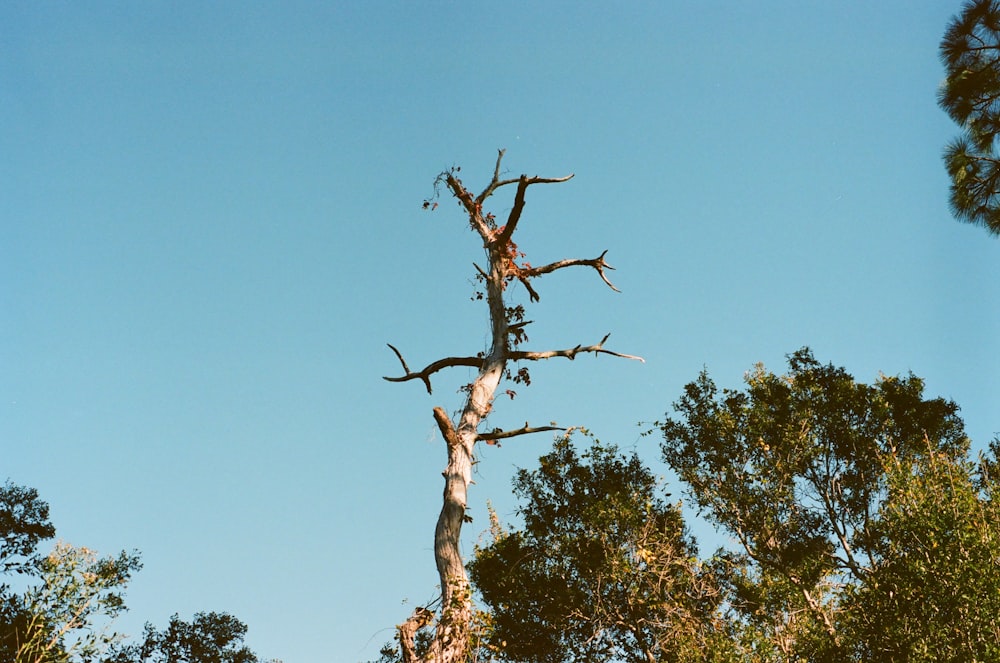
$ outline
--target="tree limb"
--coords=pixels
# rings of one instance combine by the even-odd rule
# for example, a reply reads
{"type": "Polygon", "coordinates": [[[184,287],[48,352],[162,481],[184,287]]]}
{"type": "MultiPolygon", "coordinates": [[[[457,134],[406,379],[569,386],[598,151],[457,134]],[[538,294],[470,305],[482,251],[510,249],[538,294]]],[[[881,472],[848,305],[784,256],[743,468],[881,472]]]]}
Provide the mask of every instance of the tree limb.
{"type": "MultiPolygon", "coordinates": [[[[558,178],[542,178],[537,176],[529,178],[523,174],[517,179],[518,186],[513,207],[509,215],[508,220],[500,234],[495,241],[498,246],[506,246],[512,236],[521,215],[525,202],[525,193],[528,186],[541,183],[561,183],[573,178],[574,174],[558,178]]],[[[496,187],[511,183],[516,180],[509,180],[502,183],[498,183],[496,187]]]]}
{"type": "MultiPolygon", "coordinates": [[[[586,266],[593,267],[598,273],[602,279],[610,288],[616,292],[622,292],[610,282],[604,272],[605,269],[615,270],[616,269],[606,262],[605,258],[607,251],[606,250],[596,258],[592,259],[564,259],[546,265],[524,269],[520,269],[520,276],[523,283],[525,279],[553,272],[559,269],[575,266],[586,266]]],[[[537,296],[533,297],[537,301],[537,296]]]]}
{"type": "MultiPolygon", "coordinates": [[[[517,178],[512,178],[501,180],[499,179],[501,161],[505,153],[505,149],[499,149],[498,155],[492,179],[489,185],[475,198],[475,202],[481,204],[499,188],[525,180],[525,189],[529,184],[552,183],[557,183],[566,181],[572,178],[573,174],[559,178],[543,178],[536,176],[529,178],[523,175],[517,178]]],[[[523,208],[523,191],[519,194],[522,199],[521,204],[523,208]]]]}
{"type": "Polygon", "coordinates": [[[501,161],[505,153],[505,149],[499,149],[493,177],[490,183],[479,195],[475,201],[481,205],[497,188],[519,181],[517,178],[500,181],[499,177],[501,161]]]}
{"type": "Polygon", "coordinates": [[[518,429],[505,431],[498,428],[490,432],[478,434],[476,440],[493,441],[501,439],[505,439],[521,435],[557,430],[563,431],[568,430],[564,427],[552,426],[530,427],[526,421],[524,427],[518,429]]]}
{"type": "Polygon", "coordinates": [[[540,301],[540,296],[530,283],[529,277],[519,273],[518,275],[518,279],[528,292],[530,301],[535,302],[540,301]]]}
{"type": "Polygon", "coordinates": [[[392,382],[403,382],[419,378],[424,382],[428,394],[432,393],[430,379],[431,375],[445,368],[459,366],[467,366],[481,368],[484,360],[480,357],[447,357],[433,362],[420,371],[414,373],[410,370],[398,349],[391,344],[387,344],[401,362],[405,375],[400,377],[383,376],[384,380],[392,382]]]}
{"type": "Polygon", "coordinates": [[[446,184],[467,211],[471,227],[483,238],[484,243],[488,243],[492,236],[492,230],[482,216],[482,203],[474,198],[457,177],[450,171],[443,173],[446,184]]]}
{"type": "Polygon", "coordinates": [[[526,188],[532,184],[561,183],[573,178],[574,174],[557,178],[529,177],[523,174],[517,178],[499,180],[500,165],[506,150],[500,149],[498,154],[492,179],[488,186],[475,198],[455,175],[455,171],[447,171],[441,174],[448,187],[464,207],[469,216],[470,224],[483,239],[486,244],[501,248],[507,246],[519,220],[524,206],[526,188]],[[514,204],[509,215],[507,223],[501,230],[499,235],[494,234],[493,225],[485,220],[482,211],[484,201],[499,188],[514,183],[518,183],[514,204]]]}
{"type": "Polygon", "coordinates": [[[618,357],[628,359],[637,360],[644,363],[645,361],[642,357],[620,353],[608,350],[602,347],[611,334],[607,334],[598,344],[587,346],[579,345],[571,349],[542,351],[512,351],[508,353],[507,358],[514,361],[525,360],[529,360],[533,361],[557,357],[565,357],[571,360],[575,359],[576,355],[582,353],[607,354],[618,357]]]}

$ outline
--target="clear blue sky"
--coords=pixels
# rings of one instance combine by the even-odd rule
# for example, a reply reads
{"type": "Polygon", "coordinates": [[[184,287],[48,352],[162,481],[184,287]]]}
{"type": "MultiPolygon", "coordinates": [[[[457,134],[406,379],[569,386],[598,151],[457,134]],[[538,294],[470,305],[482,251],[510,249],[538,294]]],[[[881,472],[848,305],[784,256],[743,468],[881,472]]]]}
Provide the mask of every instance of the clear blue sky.
{"type": "MultiPolygon", "coordinates": [[[[227,610],[249,623],[252,648],[290,663],[370,659],[414,606],[434,596],[433,535],[445,455],[430,414],[433,406],[458,409],[465,369],[441,377],[431,398],[418,383],[385,383],[399,368],[385,342],[399,346],[413,366],[484,348],[485,307],[469,300],[479,247],[457,208],[446,202],[433,214],[419,209],[438,171],[457,164],[470,187],[483,187],[502,146],[510,174],[577,175],[569,184],[531,189],[517,241],[533,263],[607,253],[622,295],[607,290],[590,270],[558,272],[537,283],[543,300],[530,308],[532,349],[571,347],[613,332],[608,347],[646,357],[646,365],[603,357],[537,365],[532,386],[498,405],[489,425],[586,424],[601,438],[657,460],[656,439],[640,438],[638,422],[658,419],[704,365],[721,385],[736,387],[755,361],[782,371],[785,355],[804,345],[864,380],[911,371],[927,379],[928,394],[957,400],[977,446],[1000,430],[1000,240],[950,218],[941,149],[957,130],[936,105],[939,39],[960,2],[558,2],[4,3],[0,11],[0,438],[5,477],[38,488],[63,539],[106,552],[138,547],[146,566],[131,587],[126,632],[201,610],[227,610]]],[[[485,500],[511,516],[510,476],[550,448],[547,435],[483,449],[472,497],[467,551],[486,527],[485,500]]],[[[502,216],[511,201],[497,195],[493,209],[502,216]]]]}

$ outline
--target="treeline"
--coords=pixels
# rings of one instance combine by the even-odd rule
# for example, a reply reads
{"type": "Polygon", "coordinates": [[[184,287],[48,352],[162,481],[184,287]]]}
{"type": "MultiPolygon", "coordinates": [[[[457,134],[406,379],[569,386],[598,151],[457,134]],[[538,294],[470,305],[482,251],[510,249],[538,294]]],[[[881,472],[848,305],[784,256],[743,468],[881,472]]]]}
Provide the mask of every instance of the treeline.
{"type": "Polygon", "coordinates": [[[175,614],[162,631],[147,623],[141,638],[130,641],[112,630],[114,618],[127,609],[123,596],[132,575],[142,569],[139,554],[133,551],[100,558],[95,551],[58,541],[46,555],[39,551],[40,544],[56,535],[49,517],[49,507],[35,489],[8,482],[0,488],[0,570],[4,576],[0,588],[0,663],[258,663],[261,659],[242,643],[248,627],[230,614],[213,612],[197,613],[189,623],[175,614]]]}
{"type": "MultiPolygon", "coordinates": [[[[660,454],[682,483],[683,495],[732,545],[706,554],[700,552],[684,521],[680,505],[639,457],[592,439],[582,446],[569,437],[559,439],[534,470],[519,470],[513,483],[520,502],[517,523],[503,525],[494,513],[488,543],[476,549],[469,568],[479,602],[468,660],[545,663],[577,662],[1000,661],[1000,511],[998,504],[997,441],[974,459],[955,402],[926,397],[919,377],[881,377],[871,385],[858,382],[845,369],[819,363],[807,348],[790,355],[787,374],[775,374],[758,365],[746,374],[742,390],[720,389],[705,372],[687,386],[670,414],[650,431],[660,437],[660,454]]],[[[380,661],[399,660],[396,646],[385,647],[380,661]]]]}

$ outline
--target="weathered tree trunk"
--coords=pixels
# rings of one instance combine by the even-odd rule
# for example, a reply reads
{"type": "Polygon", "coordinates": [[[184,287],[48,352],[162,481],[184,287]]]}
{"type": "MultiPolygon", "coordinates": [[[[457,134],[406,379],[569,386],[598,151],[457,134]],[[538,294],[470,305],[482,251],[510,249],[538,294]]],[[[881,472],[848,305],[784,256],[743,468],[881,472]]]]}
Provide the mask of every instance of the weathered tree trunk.
{"type": "MultiPolygon", "coordinates": [[[[642,361],[639,357],[613,352],[602,348],[607,336],[598,344],[561,350],[525,351],[514,349],[524,339],[523,306],[508,307],[504,299],[506,287],[516,279],[524,285],[532,301],[540,299],[530,282],[534,278],[569,266],[589,266],[595,269],[607,285],[614,289],[603,271],[612,267],[605,262],[603,252],[598,258],[563,260],[537,267],[517,262],[523,255],[511,239],[524,206],[525,191],[532,184],[565,182],[573,176],[552,179],[522,176],[516,179],[500,180],[501,149],[490,185],[474,198],[456,176],[458,168],[439,174],[438,183],[443,182],[468,214],[470,226],[482,238],[488,261],[487,270],[477,267],[490,313],[491,345],[488,352],[472,357],[448,357],[434,362],[418,372],[411,372],[398,349],[390,345],[402,364],[404,376],[384,378],[396,382],[420,379],[431,394],[431,376],[442,369],[455,366],[473,366],[479,369],[477,377],[468,387],[468,395],[456,427],[442,407],[435,407],[433,413],[447,447],[448,462],[444,472],[445,484],[442,507],[435,531],[435,558],[441,586],[440,612],[430,646],[423,652],[417,651],[415,640],[416,632],[432,623],[433,613],[425,607],[418,607],[406,622],[397,628],[404,663],[460,663],[466,660],[471,646],[470,633],[473,614],[470,585],[460,551],[461,530],[466,517],[468,487],[471,482],[474,447],[480,439],[492,444],[498,439],[547,430],[562,430],[554,426],[530,427],[527,423],[521,429],[480,433],[479,426],[489,413],[500,382],[509,375],[508,361],[534,361],[555,357],[573,358],[580,353],[603,353],[642,361]],[[498,227],[492,214],[483,214],[483,204],[497,189],[512,184],[518,184],[514,204],[506,224],[498,227]]],[[[527,382],[527,373],[522,369],[513,380],[527,382]]]]}

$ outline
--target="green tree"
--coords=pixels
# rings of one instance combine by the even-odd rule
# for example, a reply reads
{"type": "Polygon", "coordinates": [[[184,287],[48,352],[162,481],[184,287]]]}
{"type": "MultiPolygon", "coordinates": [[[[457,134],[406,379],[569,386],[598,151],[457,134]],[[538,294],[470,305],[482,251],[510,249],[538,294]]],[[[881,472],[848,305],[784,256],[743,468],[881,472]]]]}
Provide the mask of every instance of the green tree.
{"type": "Polygon", "coordinates": [[[39,543],[54,536],[55,530],[48,518],[48,504],[40,499],[36,490],[13,485],[8,481],[0,490],[0,569],[5,581],[18,574],[27,587],[18,593],[7,581],[0,585],[0,663],[60,663],[104,661],[110,663],[257,663],[258,657],[241,643],[247,627],[234,617],[223,613],[198,613],[190,624],[174,616],[166,630],[159,632],[147,623],[142,642],[127,645],[122,636],[110,630],[115,617],[125,610],[124,593],[131,576],[141,568],[138,552],[122,552],[116,556],[100,557],[92,550],[58,541],[48,555],[39,555],[39,543]]]}
{"type": "Polygon", "coordinates": [[[950,203],[953,212],[959,219],[985,227],[993,234],[1000,234],[1000,160],[997,153],[996,139],[1000,129],[1000,4],[995,0],[970,0],[949,24],[940,47],[941,58],[946,69],[946,79],[939,93],[939,104],[963,130],[962,135],[950,143],[945,150],[944,158],[951,181],[950,203]]]}
{"type": "Polygon", "coordinates": [[[0,489],[0,570],[5,578],[0,587],[0,661],[13,661],[27,630],[31,615],[23,604],[22,597],[12,590],[7,580],[11,574],[26,575],[37,573],[39,562],[37,547],[40,542],[53,537],[56,531],[49,520],[49,505],[40,499],[35,489],[13,485],[9,480],[0,489]]]}
{"type": "Polygon", "coordinates": [[[543,663],[619,661],[628,662],[728,660],[734,654],[718,614],[720,595],[712,572],[698,563],[695,543],[686,531],[679,507],[661,498],[657,479],[636,455],[624,456],[614,447],[596,443],[580,455],[567,436],[557,441],[552,452],[542,457],[538,470],[517,472],[514,491],[521,499],[522,529],[507,531],[494,522],[491,542],[479,548],[469,566],[471,577],[489,611],[487,647],[498,660],[543,663]]]}
{"type": "Polygon", "coordinates": [[[159,631],[147,622],[141,642],[116,648],[106,663],[257,663],[260,658],[242,643],[248,629],[246,625],[233,616],[223,613],[196,613],[191,623],[180,620],[177,614],[172,616],[166,629],[159,631]]]}
{"type": "MultiPolygon", "coordinates": [[[[973,614],[984,639],[995,625],[991,606],[980,602],[973,576],[996,563],[996,534],[981,532],[993,513],[973,490],[967,460],[969,446],[955,403],[923,397],[923,382],[917,377],[882,377],[872,386],[858,382],[843,369],[818,363],[806,348],[789,356],[789,373],[778,376],[759,366],[746,375],[746,391],[719,390],[704,372],[675,405],[678,416],[661,423],[664,457],[687,485],[694,501],[707,518],[739,542],[741,550],[727,553],[729,600],[746,637],[764,660],[915,660],[898,653],[933,649],[944,642],[940,633],[960,634],[973,614]],[[912,631],[919,618],[900,609],[903,599],[918,600],[936,616],[932,630],[912,631]],[[880,628],[886,633],[915,633],[915,639],[893,654],[874,636],[880,628]],[[927,563],[926,540],[920,531],[954,543],[948,553],[933,548],[935,563],[927,563]]],[[[973,660],[978,651],[952,643],[962,654],[949,660],[973,660]]]]}
{"type": "Polygon", "coordinates": [[[930,452],[924,462],[890,460],[887,466],[888,493],[879,513],[872,571],[863,583],[846,587],[840,619],[854,659],[909,662],[964,661],[999,661],[1000,653],[1000,506],[992,498],[998,484],[983,472],[984,462],[978,468],[969,461],[930,452]]]}
{"type": "Polygon", "coordinates": [[[122,636],[110,631],[111,621],[125,609],[123,594],[132,574],[141,568],[138,554],[123,552],[116,557],[99,558],[94,551],[59,542],[50,554],[41,560],[39,567],[39,583],[29,588],[22,599],[25,610],[30,615],[16,654],[16,663],[40,663],[71,660],[90,661],[101,655],[122,636]]]}

